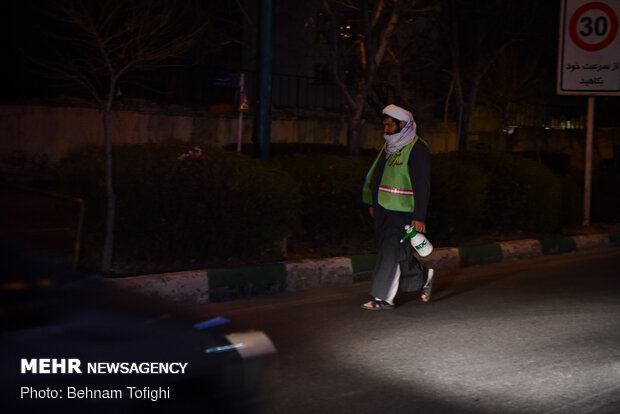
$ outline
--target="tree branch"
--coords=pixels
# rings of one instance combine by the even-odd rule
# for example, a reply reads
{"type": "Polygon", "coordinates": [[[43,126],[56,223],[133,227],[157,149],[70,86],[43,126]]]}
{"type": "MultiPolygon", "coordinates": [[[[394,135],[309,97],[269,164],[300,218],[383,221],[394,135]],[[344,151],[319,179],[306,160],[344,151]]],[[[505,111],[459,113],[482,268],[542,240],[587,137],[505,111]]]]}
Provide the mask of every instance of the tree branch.
{"type": "Polygon", "coordinates": [[[347,86],[341,78],[338,68],[339,57],[339,46],[337,34],[338,23],[336,17],[328,0],[323,0],[323,4],[332,23],[332,31],[331,29],[332,41],[331,51],[332,57],[332,72],[334,76],[334,80],[341,90],[348,106],[352,108],[355,106],[355,101],[349,92],[347,86]]]}
{"type": "Polygon", "coordinates": [[[382,60],[388,45],[388,41],[395,29],[398,21],[400,8],[400,4],[399,0],[395,0],[395,4],[390,17],[389,22],[381,37],[381,40],[374,57],[374,63],[376,69],[379,65],[382,60]]]}

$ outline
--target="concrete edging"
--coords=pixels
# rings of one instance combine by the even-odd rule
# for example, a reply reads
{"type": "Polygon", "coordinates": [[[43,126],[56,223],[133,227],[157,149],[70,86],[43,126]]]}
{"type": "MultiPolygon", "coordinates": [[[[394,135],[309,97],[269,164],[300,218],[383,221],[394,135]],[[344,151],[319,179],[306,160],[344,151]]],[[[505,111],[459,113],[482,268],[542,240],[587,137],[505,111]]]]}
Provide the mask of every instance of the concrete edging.
{"type": "MultiPolygon", "coordinates": [[[[294,292],[321,287],[338,286],[370,280],[377,255],[357,255],[348,257],[338,257],[314,260],[304,260],[231,268],[189,271],[110,279],[109,283],[149,295],[154,295],[185,304],[198,304],[258,296],[280,292],[294,292]]],[[[423,264],[433,267],[440,272],[468,266],[488,264],[503,261],[518,260],[585,250],[620,246],[620,233],[612,234],[597,234],[545,239],[529,239],[473,246],[438,248],[429,256],[421,259],[423,264]]]]}

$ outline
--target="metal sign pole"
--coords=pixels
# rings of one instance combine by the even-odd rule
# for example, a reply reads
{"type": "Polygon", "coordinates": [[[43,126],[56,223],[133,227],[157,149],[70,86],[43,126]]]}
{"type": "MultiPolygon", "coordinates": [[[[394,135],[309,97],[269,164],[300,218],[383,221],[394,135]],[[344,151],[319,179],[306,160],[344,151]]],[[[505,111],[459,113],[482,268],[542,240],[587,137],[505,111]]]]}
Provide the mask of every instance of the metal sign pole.
{"type": "Polygon", "coordinates": [[[257,92],[257,101],[254,121],[253,140],[254,144],[255,156],[264,162],[268,162],[270,158],[271,110],[271,85],[273,46],[272,26],[273,20],[273,0],[260,0],[259,50],[257,62],[258,67],[257,92]]]}
{"type": "Polygon", "coordinates": [[[584,194],[584,215],[583,226],[590,226],[591,200],[592,163],[593,142],[594,130],[594,119],[595,97],[591,96],[588,98],[587,121],[587,126],[585,156],[585,171],[584,194]]]}

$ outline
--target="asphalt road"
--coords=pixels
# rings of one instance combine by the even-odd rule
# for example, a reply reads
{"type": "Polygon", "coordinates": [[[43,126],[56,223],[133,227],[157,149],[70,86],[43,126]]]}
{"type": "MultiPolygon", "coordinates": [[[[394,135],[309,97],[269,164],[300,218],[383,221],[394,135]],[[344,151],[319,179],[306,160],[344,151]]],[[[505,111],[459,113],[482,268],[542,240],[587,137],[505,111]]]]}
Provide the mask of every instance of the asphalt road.
{"type": "Polygon", "coordinates": [[[262,412],[269,413],[608,413],[620,413],[620,247],[611,249],[542,257],[537,259],[458,269],[438,276],[432,302],[424,304],[416,293],[401,294],[397,298],[398,308],[379,312],[362,310],[359,306],[367,299],[368,283],[246,300],[203,305],[195,308],[205,318],[220,315],[230,318],[231,324],[263,330],[271,337],[279,352],[277,367],[263,375],[262,412]]]}

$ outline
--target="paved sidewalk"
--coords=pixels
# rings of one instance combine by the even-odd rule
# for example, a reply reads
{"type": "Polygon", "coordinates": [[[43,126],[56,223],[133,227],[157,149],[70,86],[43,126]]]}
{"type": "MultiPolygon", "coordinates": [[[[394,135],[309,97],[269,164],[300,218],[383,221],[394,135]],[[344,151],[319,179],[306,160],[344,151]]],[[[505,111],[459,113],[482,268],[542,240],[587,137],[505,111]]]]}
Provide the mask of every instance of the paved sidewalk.
{"type": "MultiPolygon", "coordinates": [[[[110,279],[109,283],[190,305],[266,295],[279,292],[292,292],[321,287],[337,286],[370,280],[377,255],[357,255],[313,260],[302,260],[220,269],[198,270],[110,279]]],[[[620,232],[609,234],[595,234],[545,239],[529,239],[473,246],[448,248],[438,248],[422,262],[440,272],[467,266],[478,265],[593,249],[620,246],[620,232]]]]}

